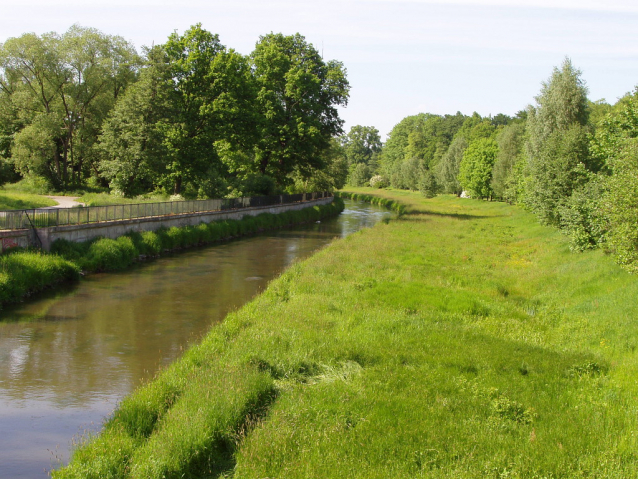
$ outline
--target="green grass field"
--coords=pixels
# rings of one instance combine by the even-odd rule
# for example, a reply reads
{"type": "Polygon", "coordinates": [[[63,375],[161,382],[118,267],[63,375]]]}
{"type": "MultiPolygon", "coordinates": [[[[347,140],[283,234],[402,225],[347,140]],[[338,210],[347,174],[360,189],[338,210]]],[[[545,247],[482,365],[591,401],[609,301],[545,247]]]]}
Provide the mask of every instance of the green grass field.
{"type": "Polygon", "coordinates": [[[9,191],[0,188],[0,210],[6,210],[27,209],[51,206],[57,205],[57,202],[46,197],[33,194],[19,192],[9,191]]]}
{"type": "Polygon", "coordinates": [[[407,212],[400,218],[339,240],[309,259],[293,266],[252,302],[230,315],[182,358],[123,401],[99,437],[81,444],[68,467],[54,472],[53,477],[75,477],[394,478],[398,477],[465,478],[632,478],[638,476],[637,409],[638,282],[599,251],[574,254],[558,231],[539,226],[532,215],[510,205],[442,196],[429,200],[412,193],[361,189],[357,192],[379,194],[404,202],[407,212]]]}

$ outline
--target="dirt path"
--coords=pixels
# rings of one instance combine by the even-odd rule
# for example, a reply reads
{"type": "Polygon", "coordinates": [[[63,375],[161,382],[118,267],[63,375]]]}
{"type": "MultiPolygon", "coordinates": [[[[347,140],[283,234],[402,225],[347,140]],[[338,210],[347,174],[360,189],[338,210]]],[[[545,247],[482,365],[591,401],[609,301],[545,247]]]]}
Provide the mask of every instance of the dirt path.
{"type": "Polygon", "coordinates": [[[53,206],[44,208],[42,209],[59,208],[70,208],[78,206],[84,206],[84,204],[76,201],[79,197],[60,196],[48,196],[46,197],[58,202],[58,205],[53,206]]]}

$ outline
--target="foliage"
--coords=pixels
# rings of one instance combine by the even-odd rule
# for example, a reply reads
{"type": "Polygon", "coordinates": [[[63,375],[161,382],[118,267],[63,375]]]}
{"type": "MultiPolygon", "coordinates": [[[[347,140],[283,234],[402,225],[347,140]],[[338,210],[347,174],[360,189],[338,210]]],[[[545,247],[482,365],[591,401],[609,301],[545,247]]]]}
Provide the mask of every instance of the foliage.
{"type": "Polygon", "coordinates": [[[357,163],[351,165],[348,177],[347,184],[354,186],[363,186],[369,184],[370,180],[372,176],[372,172],[370,168],[367,164],[363,163],[357,163]]]}
{"type": "Polygon", "coordinates": [[[250,105],[254,98],[249,65],[245,58],[220,44],[218,36],[204,30],[198,23],[181,35],[173,33],[164,45],[154,47],[148,54],[148,59],[139,81],[117,105],[106,124],[101,146],[104,156],[101,166],[103,173],[113,186],[128,196],[160,187],[173,194],[185,194],[189,196],[224,196],[228,173],[236,169],[234,154],[254,131],[255,117],[250,105]]]}
{"type": "Polygon", "coordinates": [[[517,179],[515,173],[515,165],[519,162],[524,161],[523,155],[525,128],[525,124],[521,122],[516,122],[508,125],[499,132],[496,138],[498,146],[498,152],[496,161],[494,165],[491,186],[495,196],[511,203],[517,202],[517,198],[515,186],[517,179]]]}
{"type": "Polygon", "coordinates": [[[602,201],[608,187],[606,183],[607,178],[600,174],[592,176],[571,194],[560,207],[559,211],[560,221],[560,227],[568,236],[570,240],[570,248],[575,251],[583,251],[587,249],[592,249],[605,242],[608,227],[606,215],[602,207],[602,201]]]}
{"type": "Polygon", "coordinates": [[[530,107],[527,123],[527,141],[528,177],[525,204],[536,213],[542,223],[558,226],[560,222],[560,206],[583,182],[584,172],[588,170],[596,171],[595,165],[591,163],[588,148],[587,126],[589,112],[586,87],[580,77],[582,73],[574,67],[569,59],[565,59],[560,69],[555,68],[550,79],[544,82],[540,94],[536,97],[537,107],[530,107]]]}
{"type": "Polygon", "coordinates": [[[257,142],[255,147],[254,168],[260,173],[276,179],[281,187],[291,182],[289,175],[294,172],[306,178],[314,171],[323,168],[322,153],[329,148],[332,137],[341,133],[342,121],[339,117],[337,107],[346,105],[349,93],[349,86],[343,65],[336,61],[324,62],[318,51],[299,34],[288,35],[270,33],[261,37],[251,56],[254,78],[257,90],[256,109],[259,116],[257,126],[257,142]]]}
{"type": "Polygon", "coordinates": [[[35,174],[46,178],[54,188],[64,188],[81,182],[89,176],[97,161],[96,145],[103,120],[119,96],[136,77],[138,61],[134,48],[121,37],[105,35],[97,30],[74,25],[63,35],[49,33],[39,36],[31,33],[7,40],[0,48],[0,102],[4,107],[0,112],[0,134],[13,135],[13,142],[6,147],[17,170],[24,174],[35,174]]]}
{"type": "Polygon", "coordinates": [[[389,178],[393,187],[402,188],[417,189],[417,184],[422,172],[420,170],[417,177],[410,177],[409,169],[414,173],[414,166],[418,165],[419,170],[431,169],[437,164],[448,148],[453,138],[463,123],[466,117],[459,112],[455,115],[448,115],[420,114],[406,117],[394,127],[389,134],[380,157],[380,173],[389,178]],[[404,163],[412,163],[405,168],[404,163]],[[413,183],[410,187],[406,185],[413,183]]]}
{"type": "Polygon", "coordinates": [[[369,183],[371,187],[376,188],[385,188],[389,186],[389,183],[383,176],[379,175],[375,175],[370,179],[369,183]]]}
{"type": "Polygon", "coordinates": [[[418,190],[419,186],[419,182],[425,171],[422,162],[417,157],[413,157],[400,163],[395,169],[390,179],[392,185],[397,188],[407,189],[414,191],[418,190]]]}
{"type": "Polygon", "coordinates": [[[348,167],[347,160],[343,153],[343,149],[339,142],[333,138],[330,143],[329,147],[321,153],[321,161],[322,167],[317,169],[311,168],[309,174],[303,174],[297,170],[290,176],[295,183],[286,190],[291,193],[301,193],[311,191],[333,191],[341,188],[346,184],[348,176],[348,167]]]}
{"type": "Polygon", "coordinates": [[[340,140],[348,166],[355,164],[363,163],[369,166],[375,166],[373,159],[382,149],[382,144],[379,132],[375,127],[357,125],[352,127],[347,135],[341,137],[340,140]]]}
{"type": "Polygon", "coordinates": [[[616,158],[616,163],[614,167],[614,173],[607,181],[608,193],[605,198],[604,206],[609,222],[609,230],[606,247],[613,251],[618,262],[630,271],[634,273],[638,271],[638,216],[638,210],[635,199],[638,194],[638,144],[635,139],[628,139],[621,152],[616,158]]]}
{"type": "Polygon", "coordinates": [[[458,176],[463,155],[468,145],[467,140],[461,136],[457,136],[452,142],[450,146],[436,167],[436,172],[438,181],[444,193],[450,193],[460,195],[463,190],[458,180],[458,176]]]}
{"type": "Polygon", "coordinates": [[[498,145],[494,139],[477,139],[470,143],[464,153],[460,166],[458,180],[463,189],[469,193],[472,198],[490,198],[494,195],[491,187],[492,171],[498,152],[498,145]]]}
{"type": "Polygon", "coordinates": [[[589,154],[589,141],[586,130],[581,126],[576,124],[565,130],[554,131],[546,140],[541,150],[537,152],[535,157],[529,160],[529,174],[524,202],[529,207],[535,212],[542,223],[556,226],[560,225],[560,215],[561,207],[576,189],[584,185],[588,178],[588,172],[585,162],[589,154]]]}
{"type": "Polygon", "coordinates": [[[439,186],[437,182],[435,174],[430,170],[426,170],[422,176],[419,182],[419,191],[427,198],[431,198],[435,197],[439,190],[439,186]]]}
{"type": "Polygon", "coordinates": [[[636,225],[638,225],[638,210],[635,204],[635,199],[638,194],[638,134],[638,89],[632,95],[628,95],[619,102],[616,111],[610,114],[601,121],[591,142],[591,147],[595,160],[607,174],[602,179],[604,194],[595,199],[604,219],[607,230],[605,247],[615,253],[617,261],[631,272],[638,271],[638,238],[636,225]]]}
{"type": "Polygon", "coordinates": [[[468,143],[480,139],[489,139],[495,137],[497,130],[495,124],[488,118],[482,118],[478,113],[474,112],[472,116],[466,117],[462,124],[456,133],[454,138],[459,137],[464,138],[468,143]]]}

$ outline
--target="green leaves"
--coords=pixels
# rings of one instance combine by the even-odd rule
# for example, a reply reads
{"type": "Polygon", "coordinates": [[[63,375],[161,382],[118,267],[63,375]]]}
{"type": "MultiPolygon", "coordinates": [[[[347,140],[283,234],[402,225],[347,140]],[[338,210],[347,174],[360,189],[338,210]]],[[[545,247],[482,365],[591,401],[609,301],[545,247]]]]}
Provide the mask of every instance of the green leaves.
{"type": "Polygon", "coordinates": [[[349,92],[349,87],[342,64],[334,61],[325,63],[315,48],[306,42],[304,37],[298,34],[287,36],[272,33],[261,37],[252,55],[254,77],[258,88],[257,101],[259,116],[255,166],[260,173],[274,177],[281,186],[291,182],[289,175],[295,171],[302,176],[309,176],[310,172],[322,166],[322,153],[328,149],[331,137],[341,133],[342,122],[336,109],[337,105],[346,105],[349,92]]]}
{"type": "Polygon", "coordinates": [[[583,181],[583,172],[591,167],[586,124],[589,115],[586,86],[580,78],[581,72],[573,67],[569,59],[565,59],[560,69],[555,68],[549,81],[543,84],[540,95],[536,97],[537,108],[530,107],[527,125],[528,187],[525,202],[538,216],[541,222],[558,226],[560,222],[560,206],[583,181]]]}
{"type": "Polygon", "coordinates": [[[498,146],[495,140],[484,138],[471,142],[463,154],[458,179],[463,189],[467,191],[474,198],[488,198],[492,196],[493,192],[491,187],[492,171],[498,151],[498,146]]]}
{"type": "Polygon", "coordinates": [[[2,133],[16,136],[16,141],[10,148],[13,159],[22,174],[42,175],[55,187],[62,188],[78,182],[89,174],[97,159],[95,145],[104,119],[123,89],[136,78],[138,61],[134,48],[121,38],[105,35],[97,30],[73,25],[63,36],[52,33],[42,35],[28,34],[9,39],[0,49],[0,94],[3,98],[3,118],[0,122],[2,133]]]}

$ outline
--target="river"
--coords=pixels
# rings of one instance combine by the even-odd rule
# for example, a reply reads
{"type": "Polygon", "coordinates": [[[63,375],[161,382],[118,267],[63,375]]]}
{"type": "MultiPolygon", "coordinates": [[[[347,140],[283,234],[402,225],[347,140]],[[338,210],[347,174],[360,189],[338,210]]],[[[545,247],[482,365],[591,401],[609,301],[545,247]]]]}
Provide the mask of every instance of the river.
{"type": "Polygon", "coordinates": [[[172,362],[190,345],[199,341],[212,325],[222,320],[229,311],[240,307],[266,287],[269,282],[293,262],[305,258],[335,239],[373,225],[391,215],[385,209],[346,200],[346,208],[340,216],[320,223],[276,231],[225,243],[194,249],[139,265],[122,273],[89,275],[80,282],[31,299],[23,304],[0,312],[0,479],[30,478],[46,478],[50,470],[66,463],[73,443],[88,433],[99,431],[103,421],[113,410],[119,401],[143,381],[152,377],[158,369],[172,362]]]}

